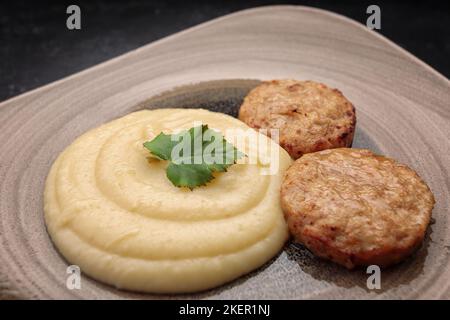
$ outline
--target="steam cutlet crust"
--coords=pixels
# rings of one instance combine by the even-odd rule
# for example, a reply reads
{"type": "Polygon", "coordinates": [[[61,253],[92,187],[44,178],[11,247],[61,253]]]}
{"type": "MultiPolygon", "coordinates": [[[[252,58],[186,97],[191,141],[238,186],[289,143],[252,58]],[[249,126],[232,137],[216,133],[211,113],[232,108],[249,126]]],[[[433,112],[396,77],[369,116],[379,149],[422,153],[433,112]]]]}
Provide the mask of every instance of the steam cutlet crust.
{"type": "Polygon", "coordinates": [[[297,241],[303,244],[318,256],[331,260],[348,268],[374,264],[384,267],[397,263],[412,253],[423,241],[435,201],[430,189],[413,170],[389,158],[377,155],[368,150],[341,148],[303,155],[286,171],[281,190],[281,204],[291,233],[297,241]]]}
{"type": "Polygon", "coordinates": [[[347,100],[339,90],[330,88],[323,84],[311,81],[283,80],[274,80],[264,82],[255,88],[246,96],[239,112],[239,119],[251,127],[257,129],[279,129],[279,143],[295,160],[306,153],[314,152],[326,149],[351,146],[354,134],[356,122],[355,109],[351,102],[347,100]]]}

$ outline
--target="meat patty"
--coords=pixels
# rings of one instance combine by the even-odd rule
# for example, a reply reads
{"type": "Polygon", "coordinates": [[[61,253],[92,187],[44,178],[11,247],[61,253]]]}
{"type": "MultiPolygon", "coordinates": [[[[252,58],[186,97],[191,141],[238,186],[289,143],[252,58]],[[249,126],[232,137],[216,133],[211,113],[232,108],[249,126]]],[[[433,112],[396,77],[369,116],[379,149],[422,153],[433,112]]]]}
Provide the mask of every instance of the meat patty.
{"type": "Polygon", "coordinates": [[[307,154],[295,161],[285,174],[281,190],[281,203],[291,233],[297,241],[303,244],[318,256],[331,260],[348,268],[375,264],[383,267],[397,263],[412,253],[421,243],[424,238],[434,204],[434,197],[426,183],[411,169],[387,157],[376,155],[368,150],[360,149],[340,148],[307,154]]]}
{"type": "MultiPolygon", "coordinates": [[[[257,129],[279,129],[279,143],[295,160],[306,153],[314,152],[326,149],[351,146],[354,134],[356,122],[355,108],[350,101],[346,99],[338,89],[332,89],[321,83],[310,81],[284,80],[273,80],[264,82],[249,92],[240,108],[239,119],[251,127],[257,129]]],[[[268,135],[272,136],[269,130],[268,135]]]]}

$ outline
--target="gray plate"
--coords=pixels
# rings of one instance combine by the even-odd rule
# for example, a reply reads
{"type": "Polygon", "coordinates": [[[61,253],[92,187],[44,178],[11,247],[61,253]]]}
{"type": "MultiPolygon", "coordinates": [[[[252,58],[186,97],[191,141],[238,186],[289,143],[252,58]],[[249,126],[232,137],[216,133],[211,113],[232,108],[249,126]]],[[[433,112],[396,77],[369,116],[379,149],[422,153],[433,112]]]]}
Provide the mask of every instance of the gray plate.
{"type": "Polygon", "coordinates": [[[217,19],[161,40],[75,75],[0,104],[0,297],[7,298],[236,298],[450,298],[450,232],[449,224],[450,86],[449,81],[425,64],[379,35],[348,19],[325,11],[303,7],[278,6],[247,10],[217,19]],[[321,81],[340,89],[356,105],[358,122],[354,147],[365,147],[394,158],[413,167],[430,186],[437,200],[433,214],[434,222],[424,245],[414,256],[403,263],[382,272],[382,290],[370,291],[366,288],[366,275],[364,270],[349,271],[314,257],[302,247],[290,244],[272,261],[253,273],[216,289],[192,295],[160,296],[124,292],[83,276],[81,290],[67,290],[66,285],[66,262],[54,248],[45,229],[42,198],[45,178],[55,157],[78,136],[87,130],[137,109],[160,107],[203,107],[236,115],[240,102],[248,90],[257,84],[257,80],[232,80],[237,79],[268,79],[272,78],[294,78],[321,81]]]}

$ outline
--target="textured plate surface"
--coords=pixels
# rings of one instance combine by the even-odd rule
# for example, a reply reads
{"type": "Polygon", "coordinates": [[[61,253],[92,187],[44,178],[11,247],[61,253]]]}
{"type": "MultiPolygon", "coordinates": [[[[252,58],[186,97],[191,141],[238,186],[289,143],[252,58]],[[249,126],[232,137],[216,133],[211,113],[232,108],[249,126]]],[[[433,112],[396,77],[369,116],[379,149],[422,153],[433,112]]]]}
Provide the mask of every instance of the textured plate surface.
{"type": "Polygon", "coordinates": [[[0,104],[0,297],[7,298],[234,298],[450,298],[450,220],[449,215],[450,85],[448,80],[408,53],[365,27],[343,17],[320,10],[302,7],[278,6],[242,11],[198,26],[156,42],[75,75],[0,104]],[[228,79],[268,79],[272,78],[312,79],[339,88],[356,105],[358,121],[354,146],[368,148],[394,158],[413,167],[431,187],[437,201],[433,214],[434,221],[424,245],[412,258],[399,265],[382,272],[382,290],[368,291],[365,270],[350,271],[315,258],[300,246],[291,244],[277,257],[258,271],[219,288],[193,295],[157,296],[119,291],[83,276],[81,290],[66,289],[66,263],[54,248],[45,229],[42,198],[45,178],[52,163],[58,154],[78,136],[87,130],[132,111],[145,107],[206,107],[233,114],[237,112],[240,99],[257,81],[228,79]],[[176,87],[200,82],[208,83],[180,88],[155,98],[149,99],[176,87]]]}

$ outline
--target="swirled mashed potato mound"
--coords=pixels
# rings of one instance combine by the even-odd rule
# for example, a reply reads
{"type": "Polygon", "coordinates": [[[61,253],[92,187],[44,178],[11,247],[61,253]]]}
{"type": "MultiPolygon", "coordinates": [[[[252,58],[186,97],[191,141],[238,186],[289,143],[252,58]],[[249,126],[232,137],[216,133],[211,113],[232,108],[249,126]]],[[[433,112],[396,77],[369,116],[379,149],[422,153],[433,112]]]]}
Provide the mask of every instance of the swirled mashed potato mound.
{"type": "Polygon", "coordinates": [[[350,268],[375,264],[381,266],[386,266],[399,262],[414,251],[421,243],[424,238],[434,204],[434,198],[429,188],[413,170],[388,158],[373,154],[370,150],[359,149],[339,148],[305,155],[296,161],[286,172],[281,191],[281,202],[291,232],[297,241],[303,244],[317,255],[350,268]]]}
{"type": "Polygon", "coordinates": [[[165,171],[166,161],[150,160],[148,151],[144,149],[143,142],[150,140],[161,132],[170,133],[176,130],[189,128],[199,121],[223,132],[229,128],[249,129],[246,125],[230,116],[199,109],[161,109],[136,112],[101,126],[86,133],[74,141],[55,161],[47,179],[45,191],[45,219],[48,231],[57,248],[70,263],[78,265],[83,273],[119,288],[146,292],[163,293],[192,292],[214,287],[234,279],[259,267],[273,257],[283,246],[289,235],[279,201],[279,194],[282,176],[291,161],[287,153],[265,136],[260,135],[279,150],[279,171],[274,175],[260,175],[264,164],[235,164],[225,173],[220,173],[206,186],[191,190],[176,187],[167,179],[165,171]]]}
{"type": "Polygon", "coordinates": [[[268,129],[267,135],[271,136],[271,129],[279,129],[279,144],[295,159],[307,153],[334,148],[351,147],[356,125],[356,115],[354,106],[339,90],[330,88],[324,84],[312,81],[301,81],[288,79],[266,81],[249,92],[239,110],[239,119],[255,129],[268,129]]]}

